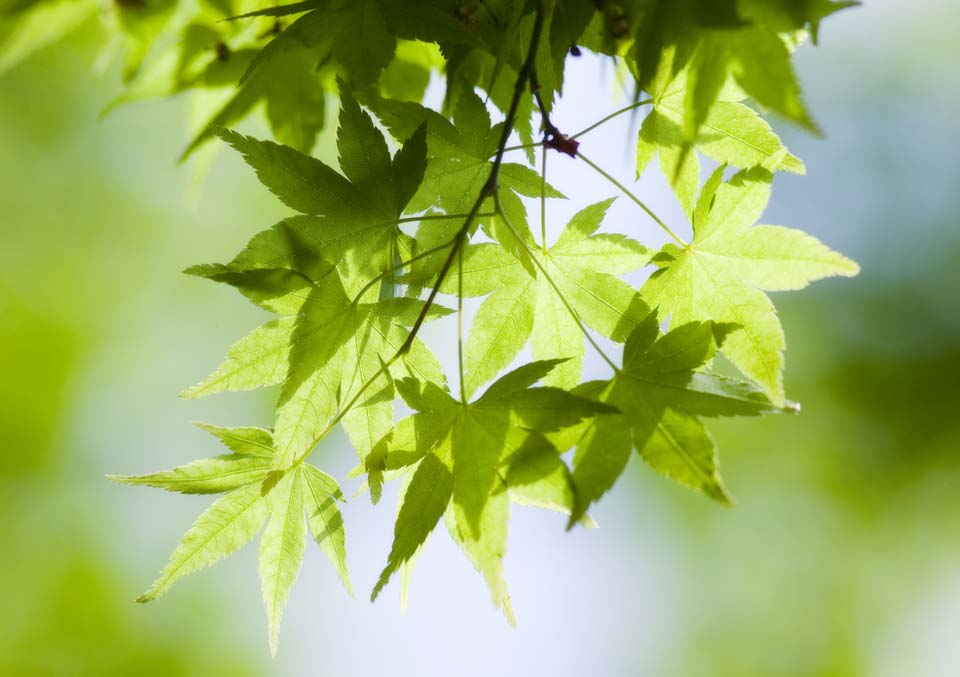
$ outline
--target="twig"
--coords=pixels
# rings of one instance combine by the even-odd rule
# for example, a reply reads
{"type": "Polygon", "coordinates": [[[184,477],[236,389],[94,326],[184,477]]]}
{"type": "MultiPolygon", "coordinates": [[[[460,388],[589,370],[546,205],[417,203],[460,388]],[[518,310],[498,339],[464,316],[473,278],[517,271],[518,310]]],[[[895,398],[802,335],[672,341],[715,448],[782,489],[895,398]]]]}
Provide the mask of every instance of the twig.
{"type": "Polygon", "coordinates": [[[514,128],[520,101],[533,72],[536,55],[544,25],[544,13],[542,1],[537,8],[526,58],[518,74],[511,102],[503,125],[503,129],[491,171],[465,221],[452,240],[450,251],[424,304],[405,340],[390,359],[383,363],[374,375],[361,385],[359,389],[328,425],[294,461],[294,465],[303,461],[323,438],[337,425],[356,404],[360,398],[396,361],[409,352],[452,265],[469,236],[470,229],[480,212],[480,208],[485,200],[492,197],[496,200],[499,174],[508,140],[514,128]]]}

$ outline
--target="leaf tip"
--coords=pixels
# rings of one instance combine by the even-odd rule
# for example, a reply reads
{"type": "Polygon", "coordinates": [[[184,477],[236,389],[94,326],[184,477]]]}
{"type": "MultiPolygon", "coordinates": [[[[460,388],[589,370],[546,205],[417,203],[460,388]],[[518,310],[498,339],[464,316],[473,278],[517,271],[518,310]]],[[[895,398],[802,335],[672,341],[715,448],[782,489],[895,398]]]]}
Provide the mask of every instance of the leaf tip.
{"type": "Polygon", "coordinates": [[[140,595],[135,599],[135,603],[140,604],[145,604],[150,602],[154,600],[158,597],[158,594],[154,587],[152,587],[140,595]]]}
{"type": "Polygon", "coordinates": [[[184,389],[178,394],[178,398],[183,399],[198,399],[202,394],[199,389],[199,385],[195,385],[184,389]]]}
{"type": "Polygon", "coordinates": [[[728,508],[732,508],[736,506],[736,501],[726,488],[718,475],[714,483],[704,486],[703,489],[706,494],[722,506],[728,508]]]}

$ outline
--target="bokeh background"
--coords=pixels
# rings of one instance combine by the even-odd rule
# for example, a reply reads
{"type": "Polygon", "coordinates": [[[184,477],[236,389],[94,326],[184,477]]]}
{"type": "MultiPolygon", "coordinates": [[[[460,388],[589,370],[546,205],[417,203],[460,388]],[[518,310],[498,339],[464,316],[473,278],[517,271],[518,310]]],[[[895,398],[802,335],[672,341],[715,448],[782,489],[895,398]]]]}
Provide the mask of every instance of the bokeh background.
{"type": "MultiPolygon", "coordinates": [[[[778,124],[789,145],[808,165],[808,177],[779,177],[765,222],[802,227],[862,263],[862,275],[775,297],[788,338],[787,389],[805,407],[801,416],[715,423],[725,477],[740,505],[728,511],[658,478],[638,461],[594,512],[601,528],[564,533],[562,518],[515,510],[506,565],[520,626],[511,631],[490,605],[482,581],[441,532],[431,539],[414,574],[408,611],[402,615],[395,583],[375,606],[365,599],[389,548],[394,508],[357,498],[345,508],[350,563],[359,598],[350,600],[315,547],[310,549],[285,618],[280,657],[269,660],[253,547],[182,583],[163,600],[145,607],[133,604],[207,500],[110,485],[104,473],[152,471],[216,451],[214,441],[188,423],[197,419],[225,424],[268,423],[272,395],[232,395],[186,403],[175,395],[214,367],[232,341],[259,322],[259,312],[227,289],[178,274],[188,264],[225,259],[284,212],[235,156],[221,155],[199,192],[191,198],[191,172],[174,162],[185,141],[186,100],[133,104],[98,121],[98,114],[120,89],[116,68],[95,75],[95,33],[91,25],[0,77],[0,595],[0,675],[22,676],[417,675],[895,676],[960,675],[960,226],[960,48],[956,39],[960,7],[950,0],[870,0],[827,21],[818,48],[804,47],[797,57],[807,97],[828,138],[822,141],[778,124]]],[[[587,58],[577,60],[557,121],[570,131],[614,108],[614,75],[602,64],[587,58]]],[[[557,228],[574,209],[615,193],[573,161],[551,158],[550,179],[576,197],[575,204],[549,207],[557,228]]],[[[584,152],[629,179],[630,121],[627,117],[584,140],[584,152]]],[[[654,242],[660,236],[622,199],[611,216],[611,226],[654,242]]],[[[673,221],[680,216],[661,180],[650,172],[637,189],[673,221]]],[[[317,459],[342,479],[353,462],[343,440],[331,440],[317,459]]],[[[314,152],[334,162],[329,133],[314,152]]]]}

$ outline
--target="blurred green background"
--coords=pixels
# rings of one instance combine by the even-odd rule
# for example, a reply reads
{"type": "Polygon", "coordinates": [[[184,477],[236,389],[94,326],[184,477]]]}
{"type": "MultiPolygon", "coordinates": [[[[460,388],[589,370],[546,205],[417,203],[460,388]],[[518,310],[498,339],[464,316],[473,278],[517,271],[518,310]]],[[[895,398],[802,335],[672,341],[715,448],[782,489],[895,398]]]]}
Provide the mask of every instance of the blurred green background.
{"type": "MultiPolygon", "coordinates": [[[[144,607],[132,603],[207,500],[109,485],[103,474],[152,470],[211,453],[216,446],[188,421],[268,424],[270,396],[235,395],[198,403],[177,400],[176,393],[215,365],[231,342],[257,323],[259,313],[227,290],[178,274],[188,264],[225,259],[283,212],[234,156],[218,159],[196,202],[189,198],[191,171],[174,163],[186,137],[187,104],[182,100],[135,104],[98,121],[98,114],[119,90],[117,71],[94,75],[95,34],[91,26],[0,77],[0,382],[0,510],[5,515],[0,560],[0,675],[341,675],[354,674],[766,676],[960,675],[960,286],[960,162],[958,6],[948,0],[876,0],[827,22],[819,49],[804,48],[797,57],[808,100],[829,138],[820,141],[779,125],[791,149],[807,162],[808,177],[780,179],[765,221],[804,228],[862,263],[862,276],[776,297],[788,339],[787,393],[805,407],[802,416],[715,423],[725,476],[740,505],[725,511],[654,476],[639,462],[597,511],[601,529],[563,534],[563,520],[517,512],[507,564],[521,627],[511,632],[491,608],[480,580],[444,538],[433,538],[416,573],[409,612],[402,618],[395,596],[370,606],[365,594],[388,550],[392,503],[372,508],[360,498],[346,507],[348,545],[358,599],[347,598],[318,554],[309,554],[287,615],[279,659],[269,661],[252,548],[182,584],[164,600],[144,607]]],[[[571,82],[596,87],[598,65],[578,62],[571,82]]],[[[353,452],[332,448],[327,465],[343,480],[353,452]]],[[[597,118],[584,99],[567,104],[571,117],[597,118]]],[[[329,133],[315,153],[332,160],[329,133]]],[[[649,188],[669,211],[669,196],[655,184],[649,188]]],[[[623,165],[622,147],[609,156],[623,165]]]]}

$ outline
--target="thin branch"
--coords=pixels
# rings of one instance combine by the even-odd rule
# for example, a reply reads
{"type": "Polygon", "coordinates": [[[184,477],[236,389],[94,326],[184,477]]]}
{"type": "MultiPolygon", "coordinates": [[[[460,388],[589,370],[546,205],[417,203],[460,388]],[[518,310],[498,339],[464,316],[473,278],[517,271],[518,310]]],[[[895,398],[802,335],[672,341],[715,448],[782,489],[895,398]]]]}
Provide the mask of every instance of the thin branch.
{"type": "Polygon", "coordinates": [[[391,359],[381,365],[371,378],[366,381],[344,407],[341,408],[334,418],[307,448],[294,460],[293,465],[296,466],[307,458],[319,442],[323,440],[340,422],[352,409],[370,386],[379,379],[401,355],[398,351],[391,359]]]}
{"type": "Polygon", "coordinates": [[[360,386],[359,390],[337,414],[331,422],[294,461],[294,465],[303,461],[357,403],[362,395],[399,359],[409,352],[420,330],[453,263],[457,258],[464,244],[468,240],[471,227],[480,214],[480,208],[485,200],[492,197],[496,200],[499,173],[508,140],[514,128],[520,101],[533,71],[536,55],[544,25],[544,9],[542,1],[537,8],[526,58],[518,74],[511,102],[505,119],[497,153],[493,161],[490,173],[466,219],[452,240],[449,253],[437,275],[437,279],[405,340],[389,360],[383,362],[375,374],[360,386]]]}
{"type": "MultiPolygon", "coordinates": [[[[526,58],[518,74],[511,102],[506,117],[492,171],[487,182],[490,192],[487,196],[492,196],[495,192],[500,168],[508,139],[513,130],[520,101],[528,83],[533,75],[535,59],[544,25],[544,6],[541,0],[536,11],[530,44],[529,44],[526,58]]],[[[481,191],[482,199],[484,191],[481,191]]]]}

